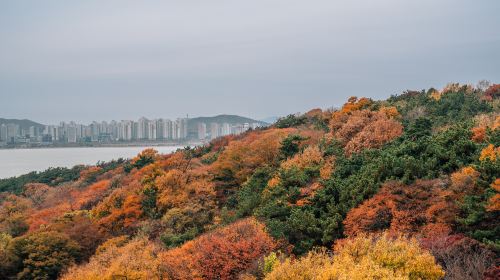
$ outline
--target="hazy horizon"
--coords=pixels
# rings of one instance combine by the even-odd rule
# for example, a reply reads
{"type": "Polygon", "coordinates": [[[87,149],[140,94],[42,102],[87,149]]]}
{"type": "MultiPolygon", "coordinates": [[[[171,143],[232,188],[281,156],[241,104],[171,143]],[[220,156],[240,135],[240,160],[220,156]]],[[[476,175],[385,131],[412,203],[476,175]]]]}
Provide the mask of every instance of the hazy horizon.
{"type": "Polygon", "coordinates": [[[500,72],[500,19],[497,15],[500,2],[492,0],[476,1],[452,0],[411,2],[391,0],[376,1],[360,0],[346,2],[336,1],[257,0],[247,2],[220,0],[206,2],[180,1],[157,2],[153,1],[5,1],[0,4],[0,118],[28,119],[46,124],[73,120],[84,124],[93,121],[164,117],[172,119],[183,116],[210,116],[222,114],[235,114],[259,120],[269,117],[340,105],[351,95],[381,99],[408,89],[440,88],[449,82],[474,83],[483,79],[499,82],[500,72]]]}

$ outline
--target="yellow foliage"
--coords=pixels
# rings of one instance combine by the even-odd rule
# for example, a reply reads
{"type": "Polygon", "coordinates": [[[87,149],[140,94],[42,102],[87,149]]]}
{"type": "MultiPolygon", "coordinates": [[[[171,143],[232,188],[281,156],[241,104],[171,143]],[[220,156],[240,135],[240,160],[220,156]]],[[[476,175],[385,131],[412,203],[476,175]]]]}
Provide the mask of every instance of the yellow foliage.
{"type": "Polygon", "coordinates": [[[291,169],[292,167],[296,167],[300,170],[307,168],[305,167],[317,166],[321,164],[323,160],[322,154],[318,146],[309,146],[301,153],[296,154],[295,156],[282,163],[281,167],[285,169],[291,169]]]}
{"type": "Polygon", "coordinates": [[[335,166],[335,159],[332,157],[330,157],[325,159],[325,163],[323,165],[320,169],[320,178],[323,179],[327,179],[330,177],[334,170],[335,166]]]}
{"type": "Polygon", "coordinates": [[[66,280],[101,280],[124,279],[135,279],[139,280],[154,279],[160,279],[158,269],[158,262],[156,259],[156,253],[154,247],[145,239],[135,239],[123,246],[112,245],[94,256],[90,259],[89,263],[79,266],[72,267],[61,279],[66,280]]]}
{"type": "Polygon", "coordinates": [[[430,97],[435,100],[437,101],[441,99],[442,93],[438,92],[440,91],[434,90],[430,93],[430,97]]]}
{"type": "Polygon", "coordinates": [[[492,144],[489,145],[481,151],[480,157],[479,160],[482,161],[488,160],[493,161],[495,161],[500,154],[500,147],[496,147],[492,144]]]}
{"type": "Polygon", "coordinates": [[[500,115],[496,117],[492,126],[492,129],[495,130],[498,128],[500,128],[500,115]]]}
{"type": "Polygon", "coordinates": [[[434,257],[428,252],[420,248],[416,240],[403,237],[390,238],[386,233],[380,236],[371,236],[361,235],[352,239],[344,240],[336,245],[333,257],[323,250],[315,251],[298,260],[286,259],[264,278],[268,280],[305,279],[323,280],[336,279],[350,279],[354,280],[369,279],[441,279],[445,274],[441,267],[435,263],[434,257]]]}
{"type": "Polygon", "coordinates": [[[451,176],[452,186],[453,190],[457,193],[465,193],[469,192],[473,190],[475,186],[475,182],[478,177],[481,174],[472,167],[465,167],[454,173],[451,176]]]}
{"type": "Polygon", "coordinates": [[[385,114],[388,118],[392,118],[396,117],[400,115],[396,107],[392,106],[387,106],[389,107],[381,107],[379,111],[385,114]]]}

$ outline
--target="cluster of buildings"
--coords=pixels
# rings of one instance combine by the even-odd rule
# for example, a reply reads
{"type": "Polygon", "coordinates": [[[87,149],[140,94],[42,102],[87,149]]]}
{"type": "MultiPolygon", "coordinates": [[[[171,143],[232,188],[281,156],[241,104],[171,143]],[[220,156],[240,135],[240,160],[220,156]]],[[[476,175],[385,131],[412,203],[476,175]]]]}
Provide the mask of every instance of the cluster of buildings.
{"type": "Polygon", "coordinates": [[[15,143],[53,142],[62,143],[103,142],[127,141],[162,140],[182,140],[187,138],[187,134],[188,118],[182,118],[174,121],[166,119],[161,119],[149,120],[143,117],[137,121],[125,120],[121,121],[101,122],[93,122],[88,125],[78,124],[74,122],[62,122],[58,125],[49,125],[41,127],[35,127],[33,126],[28,129],[23,129],[15,124],[3,124],[0,128],[0,142],[15,143]]]}
{"type": "Polygon", "coordinates": [[[228,123],[214,123],[216,122],[205,123],[201,122],[191,123],[188,118],[180,118],[175,120],[163,119],[157,119],[151,120],[143,118],[136,121],[128,120],[105,122],[93,122],[88,125],[78,124],[74,122],[62,122],[58,125],[36,126],[22,127],[17,124],[10,123],[0,125],[0,144],[11,144],[24,143],[28,144],[37,143],[47,144],[54,143],[86,143],[99,142],[103,143],[135,141],[162,141],[181,142],[187,140],[205,141],[232,134],[239,134],[262,125],[259,123],[244,123],[240,124],[228,123]]]}

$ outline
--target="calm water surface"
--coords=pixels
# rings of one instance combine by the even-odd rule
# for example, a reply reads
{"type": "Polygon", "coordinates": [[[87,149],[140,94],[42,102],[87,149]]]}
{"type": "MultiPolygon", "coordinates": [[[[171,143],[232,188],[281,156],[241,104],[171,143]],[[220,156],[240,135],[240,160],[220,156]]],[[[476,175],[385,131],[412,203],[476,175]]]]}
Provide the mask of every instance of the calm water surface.
{"type": "MultiPolygon", "coordinates": [[[[129,158],[133,157],[148,147],[80,147],[76,148],[57,148],[35,149],[14,149],[0,150],[0,178],[6,178],[21,175],[33,171],[42,171],[50,167],[71,167],[75,165],[82,164],[88,165],[95,164],[99,161],[107,161],[120,158],[129,158]]],[[[169,153],[181,147],[171,146],[154,147],[160,153],[169,153]]]]}

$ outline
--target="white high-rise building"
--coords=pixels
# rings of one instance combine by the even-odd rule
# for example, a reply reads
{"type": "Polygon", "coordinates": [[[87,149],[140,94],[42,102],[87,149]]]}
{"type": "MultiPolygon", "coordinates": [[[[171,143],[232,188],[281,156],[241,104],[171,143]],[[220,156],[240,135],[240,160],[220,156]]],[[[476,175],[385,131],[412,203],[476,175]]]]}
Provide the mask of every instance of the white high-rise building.
{"type": "Polygon", "coordinates": [[[206,138],[207,131],[207,127],[205,123],[198,123],[198,139],[201,140],[205,140],[206,138]]]}
{"type": "Polygon", "coordinates": [[[149,137],[148,129],[149,125],[148,126],[149,120],[143,117],[138,120],[138,121],[137,139],[148,139],[149,137]]]}
{"type": "Polygon", "coordinates": [[[221,136],[220,133],[220,127],[218,123],[211,123],[210,126],[210,138],[213,139],[217,138],[221,136]]]}
{"type": "Polygon", "coordinates": [[[221,130],[221,136],[224,136],[232,134],[231,125],[228,123],[223,123],[221,130]]]}
{"type": "Polygon", "coordinates": [[[156,140],[157,138],[157,128],[156,121],[154,120],[152,120],[148,122],[148,130],[147,128],[148,138],[150,140],[156,140]]]}

